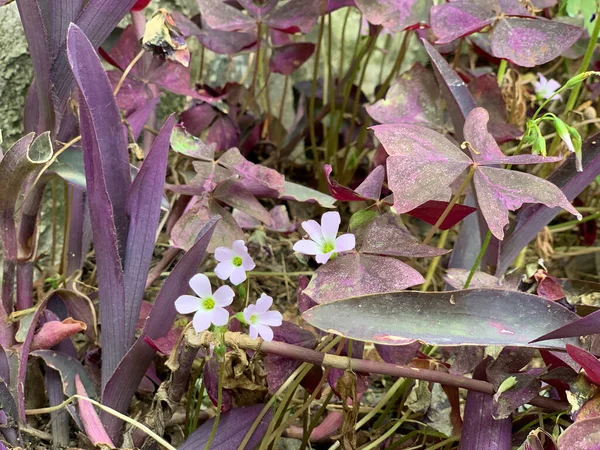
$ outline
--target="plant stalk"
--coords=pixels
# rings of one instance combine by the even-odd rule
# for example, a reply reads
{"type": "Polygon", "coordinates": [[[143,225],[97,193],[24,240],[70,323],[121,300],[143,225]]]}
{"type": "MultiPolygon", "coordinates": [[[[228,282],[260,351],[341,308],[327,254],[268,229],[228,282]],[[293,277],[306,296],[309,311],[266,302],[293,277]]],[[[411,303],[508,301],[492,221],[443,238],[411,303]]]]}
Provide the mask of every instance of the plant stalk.
{"type": "Polygon", "coordinates": [[[492,234],[490,230],[488,230],[486,236],[479,253],[471,269],[463,287],[463,289],[467,289],[469,286],[474,275],[477,270],[482,259],[489,245],[491,238],[492,234]]]}

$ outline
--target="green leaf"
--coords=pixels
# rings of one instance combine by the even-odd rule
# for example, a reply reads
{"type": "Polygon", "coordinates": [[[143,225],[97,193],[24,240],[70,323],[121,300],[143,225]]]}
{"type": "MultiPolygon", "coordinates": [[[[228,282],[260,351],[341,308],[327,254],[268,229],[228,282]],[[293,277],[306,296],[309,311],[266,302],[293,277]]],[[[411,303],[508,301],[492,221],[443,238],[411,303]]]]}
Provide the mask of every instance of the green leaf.
{"type": "Polygon", "coordinates": [[[373,210],[363,210],[355,213],[351,216],[349,223],[349,228],[350,232],[354,232],[358,228],[362,228],[367,226],[374,218],[378,216],[377,211],[373,210]]]}
{"type": "Polygon", "coordinates": [[[514,376],[509,376],[502,382],[498,388],[497,393],[498,394],[500,394],[510,389],[516,385],[517,383],[517,378],[514,376]]]}

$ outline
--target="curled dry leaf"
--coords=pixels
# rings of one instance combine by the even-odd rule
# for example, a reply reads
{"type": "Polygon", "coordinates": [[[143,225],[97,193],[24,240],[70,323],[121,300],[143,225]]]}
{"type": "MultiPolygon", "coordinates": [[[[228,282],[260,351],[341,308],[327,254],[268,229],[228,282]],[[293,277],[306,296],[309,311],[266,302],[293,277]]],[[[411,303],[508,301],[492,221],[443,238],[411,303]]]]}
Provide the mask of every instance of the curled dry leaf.
{"type": "Polygon", "coordinates": [[[148,22],[142,40],[142,44],[145,50],[150,51],[157,55],[178,63],[185,67],[189,67],[190,58],[190,54],[184,37],[170,14],[166,10],[161,8],[156,11],[148,22]]]}

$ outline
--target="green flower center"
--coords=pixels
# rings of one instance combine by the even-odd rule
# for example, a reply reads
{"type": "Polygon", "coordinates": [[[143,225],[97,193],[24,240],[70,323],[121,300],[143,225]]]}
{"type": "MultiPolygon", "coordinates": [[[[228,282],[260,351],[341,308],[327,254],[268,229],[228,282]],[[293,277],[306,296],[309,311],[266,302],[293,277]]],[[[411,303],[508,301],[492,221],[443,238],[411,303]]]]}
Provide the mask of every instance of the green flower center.
{"type": "Polygon", "coordinates": [[[256,314],[252,314],[249,319],[249,322],[252,324],[256,324],[258,320],[258,315],[256,314]]]}
{"type": "Polygon", "coordinates": [[[202,305],[205,310],[210,310],[214,309],[215,305],[215,303],[214,299],[209,297],[204,299],[203,298],[202,305]]]}
{"type": "Polygon", "coordinates": [[[322,244],[322,252],[324,253],[328,253],[334,250],[335,248],[335,247],[334,243],[327,241],[322,244]]]}
{"type": "Polygon", "coordinates": [[[232,264],[237,267],[243,266],[242,265],[243,262],[241,257],[237,256],[235,256],[232,261],[232,264]]]}

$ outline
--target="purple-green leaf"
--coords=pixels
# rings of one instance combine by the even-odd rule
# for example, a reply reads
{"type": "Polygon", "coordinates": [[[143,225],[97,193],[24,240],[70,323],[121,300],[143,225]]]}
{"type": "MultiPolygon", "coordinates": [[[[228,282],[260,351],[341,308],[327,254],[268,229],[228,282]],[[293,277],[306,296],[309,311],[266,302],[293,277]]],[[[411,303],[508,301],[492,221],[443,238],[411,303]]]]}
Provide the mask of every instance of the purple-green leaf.
{"type": "Polygon", "coordinates": [[[268,225],[271,225],[271,216],[264,206],[248,191],[240,183],[230,179],[219,184],[216,188],[213,193],[214,198],[232,207],[238,209],[268,225]]]}
{"type": "Polygon", "coordinates": [[[64,394],[68,397],[76,394],[75,377],[78,375],[85,389],[91,397],[96,397],[96,388],[92,380],[81,363],[76,359],[64,353],[59,352],[55,350],[37,350],[30,353],[31,356],[41,358],[47,366],[57,371],[60,375],[62,383],[62,387],[64,394]]]}
{"type": "Polygon", "coordinates": [[[392,32],[400,32],[407,29],[410,29],[428,21],[428,16],[429,10],[432,4],[432,0],[355,0],[356,5],[368,21],[370,23],[374,25],[381,25],[386,29],[392,32]]]}
{"type": "Polygon", "coordinates": [[[493,55],[499,58],[506,59],[520,66],[527,67],[533,67],[544,64],[556,58],[564,51],[570,48],[579,38],[582,32],[581,28],[554,20],[518,18],[503,18],[496,23],[491,35],[491,47],[493,55]]]}
{"type": "Polygon", "coordinates": [[[391,214],[385,214],[376,218],[371,222],[363,236],[363,243],[360,249],[361,253],[367,253],[391,256],[420,257],[431,257],[443,255],[450,252],[448,250],[421,244],[417,238],[410,234],[408,230],[403,226],[399,216],[391,214]]]}
{"type": "Polygon", "coordinates": [[[597,450],[600,446],[600,417],[595,417],[576,422],[568,427],[558,440],[559,448],[567,450],[597,450]]]}
{"type": "Polygon", "coordinates": [[[286,75],[290,75],[310,58],[314,52],[315,46],[314,44],[306,42],[302,42],[298,43],[292,43],[277,47],[274,48],[269,61],[269,68],[271,72],[286,75]]]}
{"type": "MultiPolygon", "coordinates": [[[[493,289],[477,289],[446,292],[422,292],[410,291],[354,297],[317,305],[303,314],[305,321],[319,329],[362,341],[391,345],[397,342],[405,343],[407,339],[415,339],[433,345],[501,345],[564,348],[566,343],[577,345],[577,340],[554,340],[535,345],[529,343],[540,331],[549,330],[574,321],[578,316],[560,305],[530,294],[493,289]]],[[[331,297],[344,298],[327,292],[331,297]]]]}
{"type": "Polygon", "coordinates": [[[154,141],[151,149],[133,183],[127,196],[127,214],[129,218],[129,229],[124,267],[125,297],[125,328],[129,346],[134,341],[135,329],[144,293],[146,281],[154,249],[164,190],[163,186],[166,174],[169,151],[169,146],[171,132],[176,120],[172,114],[165,122],[154,141]]]}
{"type": "Polygon", "coordinates": [[[316,203],[325,208],[333,208],[336,200],[330,196],[305,186],[287,181],[284,181],[283,188],[278,197],[283,200],[293,200],[301,202],[316,203]]]}
{"type": "Polygon", "coordinates": [[[340,256],[319,267],[315,272],[308,286],[303,293],[319,304],[329,303],[341,299],[376,294],[395,292],[423,283],[424,279],[419,272],[406,264],[394,258],[356,253],[340,256]]]}
{"type": "Polygon", "coordinates": [[[410,69],[399,76],[392,84],[384,99],[378,101],[372,105],[366,107],[367,112],[373,119],[382,124],[401,123],[411,124],[424,126],[440,130],[443,124],[443,110],[441,106],[441,99],[438,86],[433,75],[419,63],[415,63],[410,69]]]}
{"type": "Polygon", "coordinates": [[[474,2],[466,1],[455,1],[457,2],[445,3],[433,6],[430,11],[430,22],[432,30],[437,37],[436,44],[442,44],[451,42],[457,39],[471,34],[478,31],[492,23],[496,17],[496,13],[489,9],[474,2]]]}

